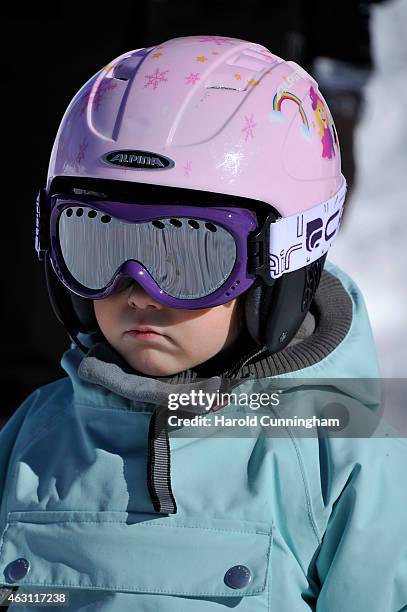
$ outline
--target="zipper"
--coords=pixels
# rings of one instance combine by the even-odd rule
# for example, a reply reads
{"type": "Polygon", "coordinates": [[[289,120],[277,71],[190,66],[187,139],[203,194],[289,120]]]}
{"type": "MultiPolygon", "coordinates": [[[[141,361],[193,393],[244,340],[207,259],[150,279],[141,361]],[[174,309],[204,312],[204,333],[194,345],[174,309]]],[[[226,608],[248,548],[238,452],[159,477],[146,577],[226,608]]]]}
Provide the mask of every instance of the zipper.
{"type": "Polygon", "coordinates": [[[250,361],[268,350],[265,346],[260,349],[256,349],[251,353],[247,356],[242,358],[229,370],[229,374],[235,373],[243,367],[250,361]]]}

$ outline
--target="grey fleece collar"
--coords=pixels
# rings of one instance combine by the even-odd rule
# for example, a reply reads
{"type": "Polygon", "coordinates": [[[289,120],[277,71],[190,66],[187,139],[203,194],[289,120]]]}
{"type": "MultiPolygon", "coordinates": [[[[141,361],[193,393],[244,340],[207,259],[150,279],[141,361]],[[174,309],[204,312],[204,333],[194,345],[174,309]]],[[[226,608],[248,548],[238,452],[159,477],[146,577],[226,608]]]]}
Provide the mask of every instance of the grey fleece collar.
{"type": "MultiPolygon", "coordinates": [[[[145,404],[145,408],[153,410],[157,406],[167,407],[168,403],[168,397],[171,392],[179,394],[185,392],[190,393],[194,388],[197,392],[201,389],[205,392],[214,393],[224,387],[225,383],[219,375],[206,379],[198,379],[188,383],[172,383],[157,378],[149,377],[129,371],[129,366],[107,343],[99,342],[91,349],[81,362],[78,369],[78,374],[80,378],[88,382],[100,385],[125,398],[145,404]]],[[[205,413],[205,408],[195,408],[194,413],[205,413]]]]}

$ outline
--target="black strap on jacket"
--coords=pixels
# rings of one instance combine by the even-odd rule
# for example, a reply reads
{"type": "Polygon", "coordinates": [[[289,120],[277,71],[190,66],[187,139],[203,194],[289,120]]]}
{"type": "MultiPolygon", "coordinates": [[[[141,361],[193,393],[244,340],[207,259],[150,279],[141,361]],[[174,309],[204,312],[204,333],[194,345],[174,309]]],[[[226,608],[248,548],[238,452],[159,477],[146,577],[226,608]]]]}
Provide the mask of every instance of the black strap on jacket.
{"type": "Polygon", "coordinates": [[[149,426],[148,439],[147,483],[151,499],[156,512],[174,514],[177,512],[177,508],[171,485],[170,446],[167,425],[168,409],[161,406],[157,406],[153,413],[149,426]]]}

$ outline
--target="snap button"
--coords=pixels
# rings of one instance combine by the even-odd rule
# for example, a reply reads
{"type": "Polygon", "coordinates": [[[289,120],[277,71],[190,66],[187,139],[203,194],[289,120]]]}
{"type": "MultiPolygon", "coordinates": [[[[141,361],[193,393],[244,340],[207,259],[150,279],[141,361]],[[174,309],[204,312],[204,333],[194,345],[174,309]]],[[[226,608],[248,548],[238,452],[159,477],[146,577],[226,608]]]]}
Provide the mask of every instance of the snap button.
{"type": "Polygon", "coordinates": [[[12,562],[6,567],[5,572],[7,577],[10,582],[14,582],[20,580],[25,577],[28,572],[30,568],[30,564],[27,560],[23,558],[19,558],[12,562]]]}
{"type": "Polygon", "coordinates": [[[236,589],[240,589],[246,587],[251,581],[252,577],[251,572],[246,566],[241,565],[237,565],[230,568],[225,574],[224,579],[225,584],[231,588],[236,589]]]}

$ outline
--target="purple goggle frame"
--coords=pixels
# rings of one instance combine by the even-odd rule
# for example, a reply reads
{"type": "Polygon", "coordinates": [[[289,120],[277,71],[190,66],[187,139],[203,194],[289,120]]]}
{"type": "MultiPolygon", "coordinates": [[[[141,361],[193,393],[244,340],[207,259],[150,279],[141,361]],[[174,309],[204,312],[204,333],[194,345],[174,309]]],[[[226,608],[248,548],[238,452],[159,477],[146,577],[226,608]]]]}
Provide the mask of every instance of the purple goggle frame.
{"type": "MultiPolygon", "coordinates": [[[[122,286],[123,279],[130,277],[138,282],[146,292],[158,302],[173,308],[194,309],[213,307],[227,302],[242,294],[254,283],[257,271],[249,266],[250,252],[257,253],[251,249],[248,238],[257,229],[257,219],[254,213],[244,208],[210,207],[175,205],[147,205],[106,200],[99,200],[91,197],[57,194],[50,197],[50,258],[54,271],[63,284],[77,295],[90,299],[100,299],[110,296],[122,286]],[[147,224],[160,223],[167,228],[167,220],[173,227],[176,221],[182,220],[184,226],[189,222],[188,231],[194,232],[194,223],[201,228],[205,225],[212,228],[212,232],[218,231],[217,244],[228,243],[228,256],[230,261],[230,242],[233,238],[234,262],[225,279],[220,276],[219,270],[212,266],[217,288],[206,295],[184,298],[171,295],[154,279],[140,253],[135,261],[128,257],[117,266],[103,287],[89,287],[72,274],[67,264],[67,246],[63,254],[63,236],[70,221],[79,222],[76,217],[82,217],[86,226],[91,216],[106,226],[113,220],[112,229],[114,234],[114,224],[125,231],[125,224],[147,224]]],[[[98,266],[104,254],[103,232],[99,240],[99,248],[90,256],[86,254],[87,238],[81,229],[77,235],[79,239],[75,241],[75,233],[72,233],[72,240],[65,242],[69,248],[83,253],[82,266],[86,272],[87,266],[98,266]]],[[[196,252],[190,252],[183,264],[191,269],[199,265],[196,252]]],[[[209,231],[203,248],[207,250],[208,246],[215,244],[207,241],[212,239],[209,231]]],[[[151,249],[144,249],[146,260],[151,259],[151,249]]],[[[223,255],[221,246],[219,246],[221,260],[223,255]]],[[[119,245],[121,233],[116,240],[119,245]]],[[[211,273],[207,263],[207,274],[211,273]]]]}

